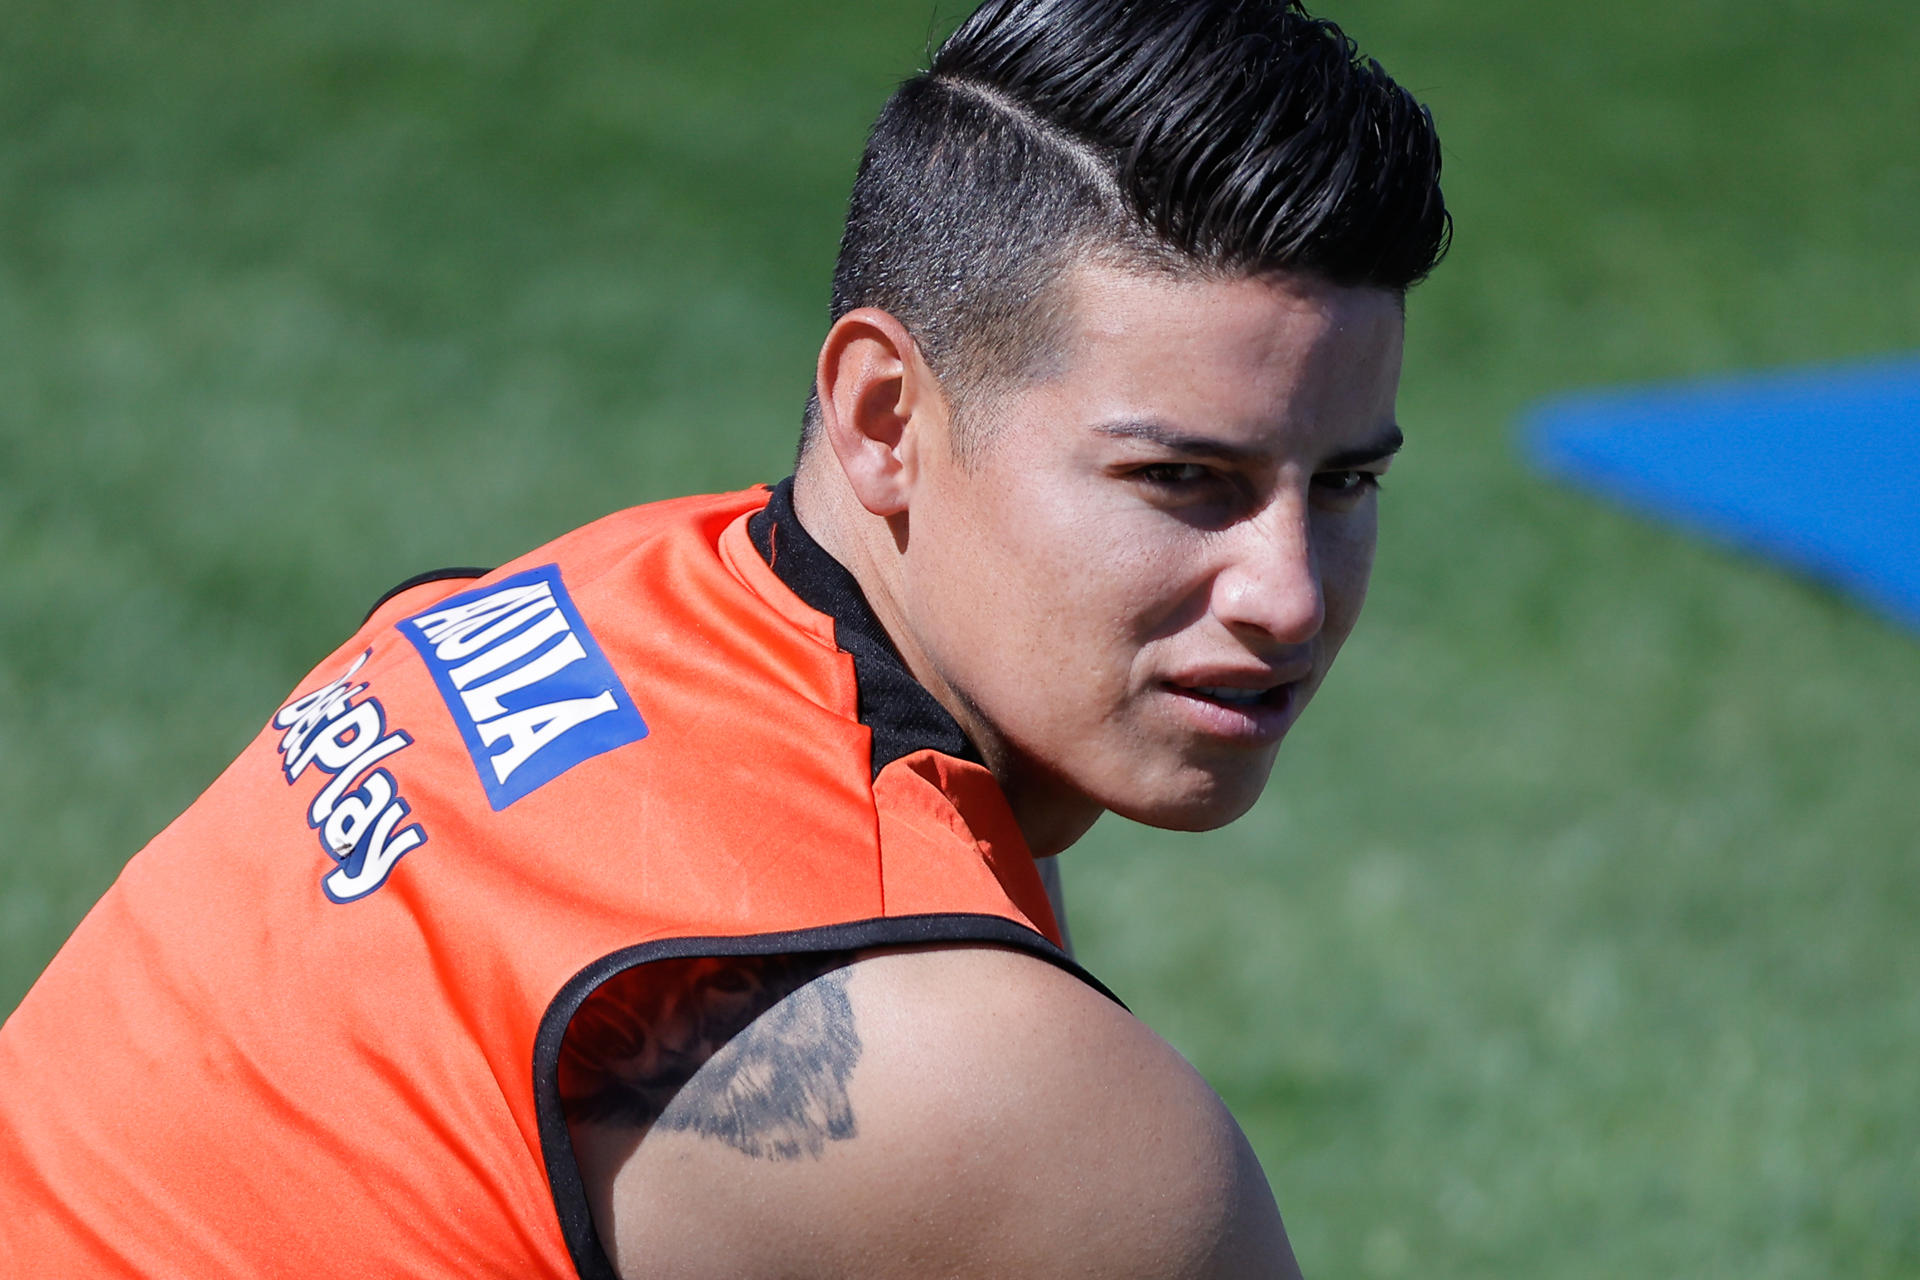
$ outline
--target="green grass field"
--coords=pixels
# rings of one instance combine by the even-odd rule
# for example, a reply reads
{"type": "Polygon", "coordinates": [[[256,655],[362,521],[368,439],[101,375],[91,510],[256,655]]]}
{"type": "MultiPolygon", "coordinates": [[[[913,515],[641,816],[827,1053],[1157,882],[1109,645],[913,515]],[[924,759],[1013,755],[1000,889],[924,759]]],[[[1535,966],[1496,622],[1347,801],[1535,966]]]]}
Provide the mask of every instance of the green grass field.
{"type": "MultiPolygon", "coordinates": [[[[1920,642],[1820,589],[1543,484],[1515,462],[1512,425],[1528,402],[1564,390],[1920,348],[1920,128],[1913,119],[1920,8],[1887,0],[1628,0],[1568,7],[1513,0],[1348,0],[1328,10],[1433,106],[1444,135],[1457,251],[1413,301],[1402,416],[1411,444],[1389,482],[1372,610],[1252,817],[1206,838],[1104,824],[1064,860],[1078,941],[1089,963],[1197,1062],[1242,1117],[1269,1171],[1307,1271],[1317,1277],[1920,1277],[1920,642]]],[[[816,7],[478,0],[284,6],[16,0],[0,39],[0,1010],[11,1006],[127,857],[196,795],[383,588],[425,566],[497,561],[616,506],[782,475],[822,318],[838,217],[867,119],[953,11],[879,0],[816,7]]]]}

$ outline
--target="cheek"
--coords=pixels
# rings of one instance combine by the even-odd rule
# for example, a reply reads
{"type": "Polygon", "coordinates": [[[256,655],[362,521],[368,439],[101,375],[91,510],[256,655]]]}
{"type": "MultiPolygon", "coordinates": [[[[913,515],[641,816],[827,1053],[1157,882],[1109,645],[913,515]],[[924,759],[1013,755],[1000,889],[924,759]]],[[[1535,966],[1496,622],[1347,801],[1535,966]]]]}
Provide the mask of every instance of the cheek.
{"type": "Polygon", "coordinates": [[[1219,557],[1207,533],[1138,506],[1086,512],[1055,527],[1055,552],[1045,570],[1028,585],[1053,600],[1062,636],[1070,632],[1076,644],[1062,660],[1077,661],[1088,677],[1098,670],[1117,683],[1127,683],[1143,647],[1187,630],[1207,614],[1212,567],[1219,557]]]}
{"type": "Polygon", "coordinates": [[[1319,567],[1326,610],[1325,637],[1330,649],[1329,659],[1353,627],[1365,602],[1377,537],[1377,515],[1374,502],[1370,499],[1361,510],[1327,518],[1319,535],[1319,567]]]}
{"type": "MultiPolygon", "coordinates": [[[[1119,500],[1110,485],[1069,477],[1047,477],[1036,468],[995,488],[991,495],[967,508],[970,519],[953,531],[955,542],[982,567],[976,586],[993,594],[996,611],[1026,620],[1036,632],[1085,643],[1136,638],[1150,631],[1182,564],[1195,558],[1170,535],[1164,516],[1119,500]]],[[[1070,645],[1059,657],[1072,661],[1070,645]]],[[[1176,530],[1194,539],[1192,530],[1176,530]]]]}

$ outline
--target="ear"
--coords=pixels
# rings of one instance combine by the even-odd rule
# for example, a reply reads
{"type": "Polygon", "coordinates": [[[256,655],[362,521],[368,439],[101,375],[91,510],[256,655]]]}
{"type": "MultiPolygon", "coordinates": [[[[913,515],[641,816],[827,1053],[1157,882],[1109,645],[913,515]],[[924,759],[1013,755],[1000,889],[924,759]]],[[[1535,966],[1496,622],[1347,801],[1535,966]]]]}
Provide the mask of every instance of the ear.
{"type": "Polygon", "coordinates": [[[946,405],[938,383],[906,328],[889,313],[875,308],[858,308],[841,317],[831,328],[820,351],[816,376],[821,427],[857,499],[869,512],[886,518],[906,510],[919,471],[918,460],[930,443],[945,437],[946,405]]]}

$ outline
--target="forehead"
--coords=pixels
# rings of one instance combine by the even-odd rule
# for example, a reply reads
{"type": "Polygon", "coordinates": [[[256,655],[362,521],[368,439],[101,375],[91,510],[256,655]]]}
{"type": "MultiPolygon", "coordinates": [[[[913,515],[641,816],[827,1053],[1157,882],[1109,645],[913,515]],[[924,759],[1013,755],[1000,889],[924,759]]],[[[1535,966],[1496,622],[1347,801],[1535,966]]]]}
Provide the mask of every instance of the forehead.
{"type": "Polygon", "coordinates": [[[1232,278],[1183,276],[1082,262],[1060,284],[1065,313],[1060,357],[1032,388],[1049,399],[1070,401],[1081,421],[1121,415],[1246,433],[1282,426],[1369,430],[1392,424],[1405,318],[1400,295],[1377,287],[1336,285],[1301,274],[1232,278]]]}

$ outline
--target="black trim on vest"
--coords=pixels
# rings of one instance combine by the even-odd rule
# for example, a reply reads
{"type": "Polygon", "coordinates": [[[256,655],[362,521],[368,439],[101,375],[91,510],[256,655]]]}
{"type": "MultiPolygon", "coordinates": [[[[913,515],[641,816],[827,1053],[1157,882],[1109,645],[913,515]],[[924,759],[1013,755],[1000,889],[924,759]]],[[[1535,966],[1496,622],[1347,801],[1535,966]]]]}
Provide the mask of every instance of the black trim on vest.
{"type": "Polygon", "coordinates": [[[491,569],[472,567],[450,567],[427,571],[414,575],[386,591],[368,610],[361,622],[362,627],[388,602],[400,594],[417,586],[431,582],[452,579],[478,579],[490,573],[491,569]]]}
{"type": "Polygon", "coordinates": [[[888,763],[925,748],[981,765],[985,761],[955,719],[909,672],[854,577],[809,535],[796,517],[792,501],[792,477],[775,486],[769,504],[749,520],[748,532],[753,544],[777,575],[809,606],[834,619],[836,644],[854,659],[858,697],[858,718],[872,734],[871,769],[875,779],[888,763]]]}
{"type": "Polygon", "coordinates": [[[537,1033],[533,1063],[536,1112],[543,1157],[558,1218],[572,1260],[581,1280],[619,1280],[598,1237],[571,1145],[559,1091],[558,1066],[562,1043],[572,1018],[595,990],[615,975],[652,962],[670,959],[801,954],[929,944],[989,943],[1026,953],[1068,972],[1125,1008],[1108,988],[1040,934],[1007,918],[984,914],[956,913],[877,918],[802,930],[733,937],[670,938],[623,949],[587,966],[569,980],[546,1010],[537,1033]]]}

